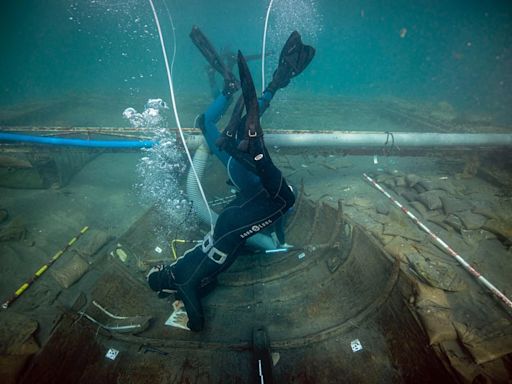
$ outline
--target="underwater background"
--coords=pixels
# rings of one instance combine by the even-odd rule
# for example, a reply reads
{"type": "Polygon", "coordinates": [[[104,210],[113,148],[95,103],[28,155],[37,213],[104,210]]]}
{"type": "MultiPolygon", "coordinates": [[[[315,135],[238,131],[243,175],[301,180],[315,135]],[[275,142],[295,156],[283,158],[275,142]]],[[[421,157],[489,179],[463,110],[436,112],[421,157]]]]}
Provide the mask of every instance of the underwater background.
{"type": "MultiPolygon", "coordinates": [[[[304,42],[317,47],[317,54],[311,67],[287,89],[284,98],[296,98],[304,101],[293,108],[308,109],[312,116],[324,113],[319,97],[330,103],[339,98],[375,99],[392,97],[416,102],[448,105],[460,119],[479,119],[495,126],[510,126],[512,98],[512,6],[510,1],[406,1],[274,0],[270,14],[266,51],[273,51],[266,61],[266,77],[269,82],[280,49],[290,32],[296,28],[303,36],[304,42]],[[317,102],[309,107],[308,100],[317,102]]],[[[126,126],[120,114],[128,106],[141,107],[149,97],[160,97],[169,102],[169,93],[159,40],[149,2],[129,0],[46,1],[27,0],[19,2],[4,2],[0,18],[0,47],[2,54],[2,70],[0,76],[0,124],[40,124],[126,126]],[[34,104],[53,103],[46,116],[19,113],[34,104]],[[60,117],[56,118],[55,108],[60,108],[60,117]]],[[[179,111],[185,114],[184,126],[190,126],[192,119],[210,100],[204,60],[187,37],[193,25],[199,25],[218,49],[242,50],[246,54],[260,53],[268,1],[156,0],[155,4],[164,32],[168,53],[173,50],[170,15],[174,23],[177,50],[173,76],[179,111]]],[[[318,122],[283,129],[344,129],[336,117],[318,128],[318,122]]],[[[261,62],[250,62],[258,89],[261,81],[261,62]]]]}

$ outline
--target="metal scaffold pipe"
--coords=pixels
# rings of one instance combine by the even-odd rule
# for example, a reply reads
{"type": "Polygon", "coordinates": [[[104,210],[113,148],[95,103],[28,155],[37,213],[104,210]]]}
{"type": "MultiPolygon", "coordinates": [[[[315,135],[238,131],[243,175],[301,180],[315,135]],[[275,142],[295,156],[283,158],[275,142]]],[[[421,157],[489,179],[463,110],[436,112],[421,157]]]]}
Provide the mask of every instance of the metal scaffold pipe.
{"type": "MultiPolygon", "coordinates": [[[[352,151],[357,150],[370,152],[375,149],[387,148],[413,151],[426,148],[430,150],[486,148],[506,148],[512,146],[512,134],[506,133],[433,133],[411,132],[376,132],[354,131],[294,131],[274,130],[266,132],[265,139],[269,146],[284,148],[322,148],[352,151]]],[[[148,139],[147,133],[138,140],[117,140],[113,141],[103,140],[75,139],[58,137],[58,133],[62,134],[61,129],[55,129],[53,137],[29,135],[26,129],[22,134],[11,131],[0,132],[0,142],[15,144],[39,144],[55,146],[71,146],[134,149],[151,146],[154,142],[148,139]]],[[[187,144],[192,148],[197,147],[202,143],[202,137],[197,129],[184,129],[189,133],[186,137],[187,144]]],[[[112,133],[107,129],[81,128],[80,133],[94,134],[109,137],[119,135],[120,129],[112,129],[112,133]]],[[[133,135],[133,130],[129,132],[133,135]]]]}
{"type": "Polygon", "coordinates": [[[266,139],[269,144],[279,146],[290,146],[299,147],[301,146],[349,148],[362,147],[376,147],[380,148],[384,145],[392,145],[402,148],[431,147],[476,146],[496,146],[500,147],[507,146],[512,146],[512,134],[496,133],[428,133],[406,132],[349,132],[337,131],[317,133],[313,131],[309,131],[305,133],[277,134],[267,134],[266,139]]]}

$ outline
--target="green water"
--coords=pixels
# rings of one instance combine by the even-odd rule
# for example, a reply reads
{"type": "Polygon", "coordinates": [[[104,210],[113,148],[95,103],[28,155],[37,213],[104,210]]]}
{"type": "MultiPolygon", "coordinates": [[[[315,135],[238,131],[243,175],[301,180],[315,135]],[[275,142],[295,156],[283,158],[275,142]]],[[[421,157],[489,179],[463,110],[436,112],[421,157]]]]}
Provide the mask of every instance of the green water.
{"type": "MultiPolygon", "coordinates": [[[[295,98],[301,101],[295,108],[308,111],[309,116],[321,116],[326,112],[317,107],[319,99],[334,104],[338,98],[373,100],[380,98],[395,98],[422,103],[449,103],[459,116],[478,115],[495,125],[510,126],[512,115],[509,107],[512,103],[512,7],[510,1],[407,1],[275,0],[270,15],[267,48],[278,52],[287,35],[294,29],[298,29],[306,42],[317,47],[317,56],[309,69],[286,90],[283,103],[295,98]],[[315,109],[308,109],[308,99],[316,100],[315,109]]],[[[148,1],[120,0],[47,1],[28,0],[19,2],[9,1],[2,6],[0,27],[0,47],[2,54],[2,70],[0,74],[0,124],[47,123],[77,125],[125,125],[120,115],[125,107],[132,106],[141,110],[146,98],[157,97],[170,100],[161,51],[151,10],[148,1]],[[47,103],[46,116],[39,112],[18,117],[17,113],[47,103]]],[[[175,23],[177,53],[174,68],[174,80],[179,110],[186,116],[185,125],[209,102],[209,91],[204,70],[205,63],[187,36],[193,24],[199,25],[218,48],[240,49],[248,54],[260,52],[267,1],[245,1],[167,0],[166,4],[175,23]]],[[[155,0],[164,31],[168,51],[172,51],[171,25],[163,0],[155,0]]],[[[251,66],[259,89],[261,74],[260,62],[252,62],[251,66]]],[[[269,80],[276,57],[268,58],[266,75],[269,80]]]]}

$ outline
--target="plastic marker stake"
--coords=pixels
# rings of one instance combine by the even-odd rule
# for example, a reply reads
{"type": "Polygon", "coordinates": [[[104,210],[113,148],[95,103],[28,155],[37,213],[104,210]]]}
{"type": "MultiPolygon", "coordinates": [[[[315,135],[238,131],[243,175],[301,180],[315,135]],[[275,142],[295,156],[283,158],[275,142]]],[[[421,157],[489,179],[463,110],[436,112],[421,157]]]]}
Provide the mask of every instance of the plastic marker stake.
{"type": "Polygon", "coordinates": [[[265,250],[266,255],[267,254],[278,253],[291,251],[293,249],[289,248],[275,248],[277,249],[273,249],[265,250]]]}
{"type": "Polygon", "coordinates": [[[473,267],[462,258],[458,253],[439,237],[434,233],[413,214],[408,208],[404,206],[394,198],[381,186],[373,179],[366,174],[363,174],[363,177],[381,192],[407,215],[424,231],[435,241],[453,257],[456,259],[459,264],[491,292],[506,306],[508,310],[512,310],[512,301],[500,291],[482,275],[473,267]]]}
{"type": "Polygon", "coordinates": [[[258,364],[260,380],[260,384],[264,384],[264,377],[262,367],[262,363],[261,359],[258,359],[258,364]]]}

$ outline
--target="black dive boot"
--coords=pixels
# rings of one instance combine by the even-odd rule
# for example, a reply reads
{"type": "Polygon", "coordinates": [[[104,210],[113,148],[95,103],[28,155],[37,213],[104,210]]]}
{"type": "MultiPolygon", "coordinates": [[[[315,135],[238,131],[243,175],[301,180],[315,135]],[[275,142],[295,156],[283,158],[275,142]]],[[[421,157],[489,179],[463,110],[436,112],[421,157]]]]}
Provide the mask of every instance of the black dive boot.
{"type": "Polygon", "coordinates": [[[281,52],[279,60],[278,67],[274,73],[273,78],[266,90],[270,92],[274,95],[278,89],[286,87],[292,78],[300,74],[309,64],[312,60],[315,54],[315,49],[312,47],[302,43],[300,34],[295,30],[289,37],[281,52]]]}

